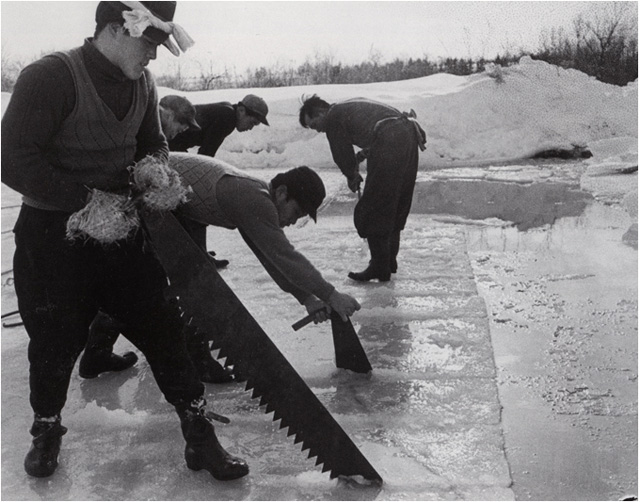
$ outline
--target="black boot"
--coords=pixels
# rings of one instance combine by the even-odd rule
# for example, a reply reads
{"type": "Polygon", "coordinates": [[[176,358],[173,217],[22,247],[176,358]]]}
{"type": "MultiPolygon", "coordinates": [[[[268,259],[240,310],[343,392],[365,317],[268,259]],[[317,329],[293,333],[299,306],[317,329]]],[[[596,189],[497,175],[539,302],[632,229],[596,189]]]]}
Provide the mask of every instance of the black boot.
{"type": "Polygon", "coordinates": [[[214,263],[217,269],[221,269],[226,267],[229,263],[229,260],[224,259],[220,260],[219,260],[215,258],[216,254],[214,251],[208,251],[209,256],[210,256],[214,263]]]}
{"type": "Polygon", "coordinates": [[[215,478],[219,480],[233,480],[247,475],[249,471],[247,463],[243,460],[229,454],[220,444],[216,436],[214,427],[200,410],[189,409],[185,411],[178,411],[180,418],[183,435],[186,441],[185,454],[185,460],[189,469],[197,471],[205,469],[215,478]]]}
{"type": "Polygon", "coordinates": [[[391,233],[389,240],[390,258],[390,273],[397,273],[398,264],[397,263],[397,255],[399,251],[400,239],[400,231],[395,231],[391,233]]]}
{"type": "Polygon", "coordinates": [[[191,360],[196,370],[198,377],[202,382],[219,384],[232,382],[234,378],[230,370],[224,367],[212,357],[208,341],[203,339],[202,335],[193,331],[192,327],[188,326],[184,329],[189,331],[185,334],[187,350],[191,360]]]}
{"type": "Polygon", "coordinates": [[[31,446],[24,460],[24,468],[28,475],[35,477],[48,477],[54,473],[58,465],[58,459],[61,443],[61,437],[67,432],[67,428],[60,425],[60,416],[53,417],[50,419],[45,419],[36,415],[33,425],[30,432],[34,438],[31,446]]]}
{"type": "Polygon", "coordinates": [[[374,236],[367,239],[370,250],[371,259],[367,268],[361,272],[349,272],[348,277],[359,282],[365,282],[373,279],[377,279],[381,282],[386,282],[390,280],[391,273],[390,266],[390,256],[389,235],[383,236],[374,236]]]}
{"type": "Polygon", "coordinates": [[[134,352],[127,352],[121,356],[113,354],[113,347],[121,330],[121,325],[106,314],[100,311],[96,316],[89,329],[89,337],[82,357],[79,366],[79,373],[82,378],[89,379],[96,377],[103,372],[116,371],[122,371],[131,367],[137,362],[138,358],[134,352]]]}

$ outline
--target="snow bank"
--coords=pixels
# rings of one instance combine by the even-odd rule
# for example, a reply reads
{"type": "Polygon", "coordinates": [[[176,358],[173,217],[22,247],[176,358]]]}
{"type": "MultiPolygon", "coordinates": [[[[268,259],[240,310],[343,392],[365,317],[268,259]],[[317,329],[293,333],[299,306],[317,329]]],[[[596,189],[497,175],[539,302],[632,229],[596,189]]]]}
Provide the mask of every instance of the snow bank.
{"type": "MultiPolygon", "coordinates": [[[[607,157],[607,162],[637,165],[638,107],[638,81],[622,87],[602,83],[576,70],[568,70],[524,56],[517,65],[505,68],[491,66],[484,73],[467,76],[439,74],[406,81],[366,84],[301,86],[281,88],[236,89],[190,92],[181,92],[159,87],[159,95],[182,94],[196,104],[221,101],[239,102],[248,92],[263,96],[269,106],[270,127],[260,126],[249,132],[231,134],[222,145],[217,157],[241,168],[287,168],[304,164],[317,168],[334,166],[325,136],[303,128],[298,120],[302,96],[316,94],[330,102],[361,96],[387,103],[403,110],[414,109],[428,136],[427,151],[421,155],[421,168],[484,164],[525,158],[541,151],[553,149],[571,149],[575,146],[590,148],[595,156],[592,162],[599,162],[598,151],[607,157]]],[[[10,95],[2,93],[3,113],[10,95]]]]}
{"type": "MultiPolygon", "coordinates": [[[[571,149],[575,146],[591,148],[598,141],[601,149],[607,140],[624,138],[631,151],[619,152],[626,162],[637,163],[638,103],[638,82],[622,87],[605,84],[576,70],[568,70],[523,56],[518,64],[507,68],[491,67],[484,73],[467,76],[439,74],[406,81],[351,85],[326,85],[263,89],[242,89],[181,93],[197,104],[225,100],[236,102],[249,92],[264,96],[270,107],[269,119],[271,127],[260,127],[243,134],[232,134],[223,144],[218,157],[244,168],[285,168],[302,164],[318,168],[333,165],[325,136],[302,128],[297,120],[302,96],[316,93],[329,102],[360,96],[388,103],[402,110],[414,109],[429,136],[428,149],[421,156],[421,168],[457,165],[471,165],[522,159],[548,149],[571,149]]],[[[161,95],[173,93],[170,89],[160,88],[161,95]]]]}

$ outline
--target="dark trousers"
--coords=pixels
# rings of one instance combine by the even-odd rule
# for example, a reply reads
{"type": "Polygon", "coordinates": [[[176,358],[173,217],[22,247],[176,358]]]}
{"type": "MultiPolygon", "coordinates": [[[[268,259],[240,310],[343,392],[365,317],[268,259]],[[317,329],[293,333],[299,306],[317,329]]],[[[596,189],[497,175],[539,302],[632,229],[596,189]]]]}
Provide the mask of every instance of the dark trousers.
{"type": "Polygon", "coordinates": [[[418,160],[418,147],[414,127],[407,119],[390,120],[381,125],[375,134],[374,140],[367,157],[367,174],[361,199],[356,206],[354,214],[354,223],[359,235],[364,238],[384,236],[403,230],[410,211],[417,174],[418,160]]]}
{"type": "Polygon", "coordinates": [[[166,400],[175,406],[185,406],[204,395],[204,387],[197,377],[187,354],[181,333],[182,323],[177,306],[164,299],[163,290],[166,285],[165,273],[139,231],[127,240],[106,246],[93,241],[78,240],[72,243],[65,239],[66,222],[69,214],[42,210],[23,205],[15,229],[14,277],[19,309],[30,339],[28,351],[30,366],[30,401],[35,414],[50,416],[60,413],[65,403],[71,374],[75,363],[87,340],[89,327],[99,308],[125,326],[123,334],[143,353],[166,400]]]}

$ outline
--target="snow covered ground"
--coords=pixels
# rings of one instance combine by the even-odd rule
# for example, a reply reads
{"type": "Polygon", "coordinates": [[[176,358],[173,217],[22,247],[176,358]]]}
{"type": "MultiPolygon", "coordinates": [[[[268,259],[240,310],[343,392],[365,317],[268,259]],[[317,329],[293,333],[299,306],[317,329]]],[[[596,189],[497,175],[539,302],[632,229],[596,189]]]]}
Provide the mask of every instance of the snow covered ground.
{"type": "MultiPolygon", "coordinates": [[[[441,74],[410,80],[359,85],[325,85],[260,89],[232,89],[192,92],[181,92],[159,87],[160,96],[178,94],[185,96],[195,104],[223,101],[237,102],[248,93],[256,93],[268,102],[270,127],[260,126],[244,134],[231,134],[223,144],[217,157],[243,168],[287,168],[291,166],[305,164],[313,168],[333,165],[325,137],[300,126],[298,116],[302,96],[317,94],[328,102],[360,96],[384,102],[404,111],[414,109],[428,136],[428,150],[421,155],[421,167],[428,169],[461,165],[474,165],[521,160],[544,150],[588,147],[596,156],[594,163],[612,168],[637,164],[638,102],[638,81],[623,87],[604,84],[576,70],[568,70],[523,56],[519,64],[507,68],[491,67],[484,73],[468,76],[441,74]]],[[[2,112],[6,108],[10,95],[2,92],[2,112]]]]}
{"type": "MultiPolygon", "coordinates": [[[[258,127],[248,133],[231,135],[223,145],[220,158],[244,168],[283,167],[305,164],[315,168],[333,165],[325,137],[304,128],[297,122],[301,96],[315,93],[329,102],[359,96],[381,101],[403,110],[414,109],[429,138],[429,148],[421,156],[421,166],[425,168],[444,166],[512,161],[528,157],[540,151],[551,149],[571,149],[576,146],[587,146],[599,150],[610,165],[616,162],[637,164],[638,98],[637,82],[621,87],[604,84],[576,70],[567,70],[525,57],[517,65],[470,76],[441,74],[399,82],[358,85],[326,85],[265,89],[240,89],[181,93],[194,103],[225,101],[237,102],[250,91],[261,96],[268,102],[270,127],[258,127]],[[600,145],[600,140],[615,140],[615,149],[600,145]]],[[[172,90],[160,88],[161,95],[176,93],[172,90]]]]}
{"type": "MultiPolygon", "coordinates": [[[[264,177],[302,163],[318,169],[327,186],[328,202],[315,226],[305,220],[287,232],[293,241],[330,280],[360,299],[364,308],[352,318],[375,369],[370,380],[335,372],[326,324],[292,332],[289,325],[305,313],[274,286],[235,233],[217,229],[208,235],[213,249],[232,263],[222,275],[386,481],[381,490],[356,488],[327,479],[257,408],[240,386],[207,386],[208,398],[233,424],[219,429],[223,445],[247,458],[252,470],[244,481],[222,484],[184,467],[177,421],[160,396],[144,360],[126,374],[85,381],[74,375],[63,419],[71,431],[64,437],[60,470],[49,480],[32,480],[23,473],[21,462],[28,447],[30,414],[27,399],[26,336],[22,328],[2,329],[2,499],[161,499],[172,500],[219,499],[441,499],[452,500],[545,499],[613,499],[637,493],[637,171],[637,81],[623,88],[603,84],[578,72],[523,58],[519,65],[467,77],[437,75],[409,81],[371,84],[182,93],[195,103],[239,100],[250,91],[267,99],[271,126],[228,137],[218,157],[264,177]],[[362,267],[368,256],[350,224],[354,200],[332,162],[325,137],[298,125],[299,97],[316,93],[329,102],[361,95],[416,112],[428,135],[411,216],[400,253],[401,270],[389,285],[355,285],[345,278],[346,271],[362,267]],[[589,149],[594,157],[578,161],[523,161],[539,151],[577,147],[589,149]]],[[[11,269],[12,230],[19,204],[18,195],[2,185],[2,312],[16,308],[11,269]]],[[[10,95],[2,94],[3,112],[10,95]]],[[[129,346],[121,339],[118,350],[129,346]]]]}

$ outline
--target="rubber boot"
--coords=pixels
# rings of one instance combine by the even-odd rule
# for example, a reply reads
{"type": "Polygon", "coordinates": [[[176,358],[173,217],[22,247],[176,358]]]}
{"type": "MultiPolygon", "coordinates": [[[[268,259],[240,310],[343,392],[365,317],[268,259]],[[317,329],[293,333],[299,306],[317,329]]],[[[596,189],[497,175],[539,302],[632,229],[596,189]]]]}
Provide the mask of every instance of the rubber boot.
{"type": "Polygon", "coordinates": [[[227,267],[225,266],[229,265],[229,260],[224,259],[220,260],[215,258],[216,254],[214,251],[208,251],[209,256],[210,256],[214,263],[217,269],[221,269],[227,267]]]}
{"type": "Polygon", "coordinates": [[[349,272],[348,277],[359,282],[364,282],[377,279],[381,282],[386,282],[390,280],[391,273],[390,266],[390,256],[389,235],[379,236],[369,237],[367,241],[370,249],[371,259],[367,268],[361,272],[349,272]]]}
{"type": "Polygon", "coordinates": [[[234,378],[230,370],[224,367],[212,357],[208,341],[206,340],[190,326],[185,326],[185,335],[187,351],[194,366],[199,379],[203,382],[220,384],[232,382],[234,378]]]}
{"type": "Polygon", "coordinates": [[[399,251],[400,241],[400,231],[395,231],[391,233],[389,240],[390,256],[390,273],[397,273],[398,264],[397,263],[397,256],[399,251]]]}
{"type": "Polygon", "coordinates": [[[122,371],[131,367],[137,362],[138,358],[134,352],[127,352],[121,356],[113,354],[113,347],[121,330],[121,325],[106,314],[101,311],[99,311],[89,328],[89,337],[82,357],[79,366],[79,373],[82,378],[88,379],[92,379],[105,372],[118,371],[122,371]]]}
{"type": "Polygon", "coordinates": [[[185,459],[188,468],[195,471],[206,469],[216,480],[231,480],[240,478],[248,474],[249,468],[245,461],[229,454],[220,444],[216,436],[214,427],[204,415],[201,409],[189,409],[182,411],[177,411],[180,417],[182,432],[186,442],[185,453],[185,459]]]}
{"type": "Polygon", "coordinates": [[[35,477],[47,477],[52,475],[55,471],[58,465],[58,459],[61,443],[61,437],[67,432],[67,428],[61,425],[61,420],[59,415],[54,417],[43,417],[35,415],[34,423],[29,431],[34,438],[32,444],[24,460],[24,468],[28,475],[35,477]]]}

